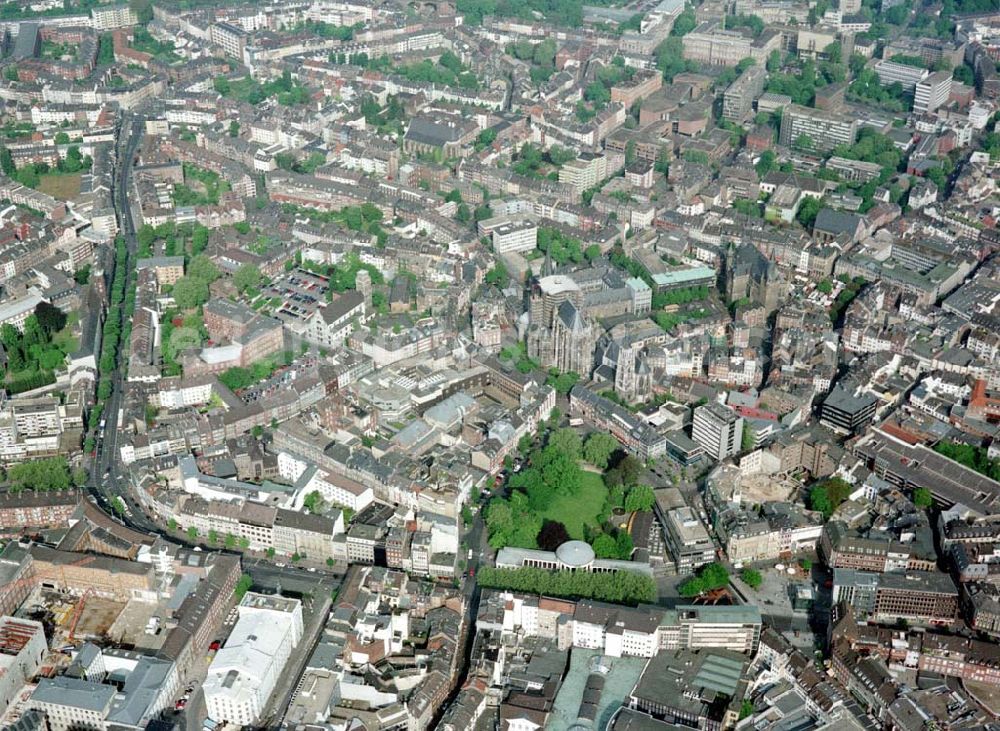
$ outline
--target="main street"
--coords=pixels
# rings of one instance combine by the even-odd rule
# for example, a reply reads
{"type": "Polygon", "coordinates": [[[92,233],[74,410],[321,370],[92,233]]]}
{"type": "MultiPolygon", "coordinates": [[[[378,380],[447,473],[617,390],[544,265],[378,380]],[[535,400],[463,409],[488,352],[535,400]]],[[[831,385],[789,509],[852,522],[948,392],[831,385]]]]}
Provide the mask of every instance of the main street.
{"type": "MultiPolygon", "coordinates": [[[[118,512],[112,504],[120,499],[128,509],[128,514],[117,517],[132,527],[149,532],[157,532],[157,525],[147,518],[128,489],[127,477],[119,458],[120,415],[124,405],[124,394],[128,365],[128,343],[123,339],[120,343],[111,379],[112,391],[106,402],[102,419],[104,425],[92,425],[92,433],[96,439],[96,450],[90,471],[89,489],[104,510],[115,516],[118,512]]],[[[137,248],[136,230],[129,195],[134,158],[143,133],[144,119],[125,112],[119,126],[116,144],[116,172],[113,178],[113,199],[120,234],[125,240],[125,257],[121,261],[116,257],[107,279],[112,280],[118,267],[124,267],[127,275],[126,293],[135,287],[133,266],[137,248]]],[[[127,320],[125,297],[117,305],[120,322],[124,325],[127,320]]]]}

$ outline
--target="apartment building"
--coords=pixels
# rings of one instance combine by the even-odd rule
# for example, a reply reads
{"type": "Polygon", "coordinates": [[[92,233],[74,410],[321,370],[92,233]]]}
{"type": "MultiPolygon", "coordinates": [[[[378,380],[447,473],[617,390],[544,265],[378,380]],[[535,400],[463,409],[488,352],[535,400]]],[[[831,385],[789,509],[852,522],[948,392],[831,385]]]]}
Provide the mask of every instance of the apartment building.
{"type": "Polygon", "coordinates": [[[331,302],[313,312],[308,321],[302,335],[306,340],[323,348],[333,350],[342,347],[347,338],[353,330],[355,323],[364,321],[368,309],[366,305],[365,297],[358,291],[352,290],[336,296],[331,302]]]}
{"type": "Polygon", "coordinates": [[[127,5],[115,5],[113,6],[104,6],[92,8],[91,15],[94,29],[99,32],[103,32],[138,24],[138,18],[134,10],[127,5]]]}
{"type": "Polygon", "coordinates": [[[725,524],[726,519],[731,516],[725,512],[719,519],[719,529],[725,542],[726,552],[732,562],[747,562],[786,559],[801,552],[813,550],[822,533],[823,523],[821,514],[806,511],[797,504],[773,502],[762,507],[762,514],[744,522],[746,513],[742,512],[735,513],[736,525],[725,524]]]}
{"type": "Polygon", "coordinates": [[[76,510],[82,498],[80,493],[73,491],[53,491],[47,492],[25,491],[15,493],[9,492],[0,493],[0,532],[12,529],[22,529],[26,527],[43,527],[67,525],[70,518],[76,510]]]}
{"type": "Polygon", "coordinates": [[[0,401],[0,462],[16,462],[34,457],[53,456],[77,447],[82,438],[83,418],[83,408],[78,394],[72,393],[63,404],[54,395],[29,399],[12,399],[4,403],[0,401]]]}
{"type": "Polygon", "coordinates": [[[158,286],[162,288],[167,285],[173,286],[184,274],[184,256],[161,256],[139,259],[136,263],[137,272],[148,268],[153,271],[158,286]]]}
{"type": "Polygon", "coordinates": [[[583,419],[601,429],[605,429],[621,442],[625,448],[643,460],[660,457],[666,453],[666,439],[647,423],[626,409],[582,386],[577,385],[570,391],[570,413],[583,419]]]}
{"type": "Polygon", "coordinates": [[[564,164],[559,171],[559,182],[571,186],[578,194],[596,186],[607,177],[607,156],[589,153],[583,153],[579,157],[564,164]]]}
{"type": "Polygon", "coordinates": [[[722,114],[723,118],[739,124],[746,120],[753,113],[753,101],[762,94],[766,78],[765,68],[755,64],[746,69],[724,92],[722,114]]]}
{"type": "Polygon", "coordinates": [[[225,54],[242,61],[248,41],[248,34],[242,28],[229,23],[222,22],[213,24],[209,29],[209,38],[211,43],[222,49],[225,54]]]}
{"type": "Polygon", "coordinates": [[[806,138],[815,149],[828,150],[842,144],[853,144],[857,135],[857,119],[826,110],[818,110],[793,104],[784,107],[779,135],[779,144],[790,147],[806,138]]]}

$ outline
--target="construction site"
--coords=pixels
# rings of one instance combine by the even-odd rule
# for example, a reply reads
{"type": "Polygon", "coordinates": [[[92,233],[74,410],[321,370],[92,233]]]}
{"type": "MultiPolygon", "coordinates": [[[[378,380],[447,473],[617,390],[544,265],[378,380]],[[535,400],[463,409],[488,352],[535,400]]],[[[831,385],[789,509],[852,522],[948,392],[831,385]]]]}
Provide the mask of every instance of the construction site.
{"type": "Polygon", "coordinates": [[[87,727],[142,728],[150,721],[182,713],[203,721],[205,704],[191,695],[204,676],[212,652],[223,640],[224,622],[232,607],[241,567],[240,558],[219,553],[201,552],[119,527],[108,527],[104,515],[88,516],[85,510],[81,520],[44,542],[44,538],[11,540],[0,548],[0,729],[16,724],[28,728],[46,718],[83,713],[95,715],[87,727]],[[191,699],[191,711],[184,710],[191,699]]]}

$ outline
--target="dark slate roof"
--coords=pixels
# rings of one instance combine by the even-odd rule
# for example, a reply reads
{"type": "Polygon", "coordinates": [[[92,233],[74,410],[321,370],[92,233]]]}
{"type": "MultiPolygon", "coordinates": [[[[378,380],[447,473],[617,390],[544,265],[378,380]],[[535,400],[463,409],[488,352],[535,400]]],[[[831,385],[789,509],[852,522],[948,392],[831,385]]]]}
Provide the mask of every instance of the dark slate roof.
{"type": "Polygon", "coordinates": [[[853,236],[856,232],[861,219],[860,217],[854,214],[829,208],[823,208],[818,212],[814,226],[814,230],[835,235],[846,233],[853,236]]]}

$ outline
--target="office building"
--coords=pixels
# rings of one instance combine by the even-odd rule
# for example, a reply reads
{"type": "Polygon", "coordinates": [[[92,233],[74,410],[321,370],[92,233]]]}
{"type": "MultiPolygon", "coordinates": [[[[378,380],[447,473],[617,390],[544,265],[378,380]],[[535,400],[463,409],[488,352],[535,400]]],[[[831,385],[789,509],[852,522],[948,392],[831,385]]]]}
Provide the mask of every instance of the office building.
{"type": "Polygon", "coordinates": [[[610,656],[651,657],[660,651],[689,650],[723,650],[753,655],[758,651],[762,629],[762,616],[757,606],[680,605],[668,610],[649,605],[630,607],[586,600],[577,602],[517,593],[484,591],[477,624],[481,629],[486,625],[516,631],[528,637],[541,637],[590,649],[598,649],[610,656]]]}
{"type": "Polygon", "coordinates": [[[743,419],[730,408],[714,402],[710,402],[695,409],[692,430],[692,439],[702,447],[707,455],[713,459],[720,461],[736,454],[740,451],[742,439],[743,419]]]}
{"type": "Polygon", "coordinates": [[[204,685],[204,692],[209,716],[213,719],[243,725],[257,724],[268,699],[283,672],[290,655],[301,639],[303,632],[302,607],[298,600],[284,597],[247,593],[238,605],[239,618],[225,644],[212,661],[204,685]]]}
{"type": "Polygon", "coordinates": [[[874,70],[878,76],[881,86],[889,86],[898,82],[906,92],[912,92],[918,83],[928,77],[930,73],[926,68],[899,63],[889,60],[882,60],[874,65],[874,70]]]}
{"type": "Polygon", "coordinates": [[[915,87],[913,111],[918,114],[932,113],[948,101],[951,92],[952,82],[952,76],[950,72],[940,71],[931,74],[917,83],[915,87]]]}
{"type": "MultiPolygon", "coordinates": [[[[897,55],[902,55],[920,58],[929,69],[944,60],[951,68],[963,62],[966,45],[964,41],[951,38],[941,39],[926,37],[916,37],[906,34],[902,34],[897,38],[892,40],[883,48],[883,58],[889,59],[897,55]]],[[[883,0],[882,12],[887,9],[886,4],[887,0],[883,0]]],[[[893,2],[895,6],[901,2],[893,2]]]]}
{"type": "Polygon", "coordinates": [[[674,561],[678,575],[691,574],[701,566],[715,561],[715,546],[705,527],[691,508],[686,506],[667,511],[664,529],[667,548],[674,561]]]}
{"type": "Polygon", "coordinates": [[[32,694],[27,706],[46,715],[50,731],[113,731],[144,728],[171,704],[179,689],[178,670],[173,661],[122,650],[104,650],[88,642],[80,648],[64,675],[43,679],[32,694]]]}
{"type": "Polygon", "coordinates": [[[713,606],[680,605],[665,612],[659,628],[659,647],[664,650],[691,649],[721,649],[754,655],[758,649],[762,628],[762,618],[759,608],[754,605],[726,606],[713,606]]]}
{"type": "Polygon", "coordinates": [[[934,624],[952,624],[959,618],[959,592],[951,579],[947,574],[932,572],[914,572],[910,573],[887,573],[881,575],[875,595],[874,613],[878,621],[895,621],[899,619],[934,624]]]}
{"type": "Polygon", "coordinates": [[[842,385],[836,385],[824,400],[820,410],[821,423],[839,431],[852,432],[871,422],[875,415],[877,404],[877,399],[873,394],[857,391],[850,391],[842,385]]]}
{"type": "Polygon", "coordinates": [[[722,114],[723,118],[736,123],[741,123],[753,114],[753,101],[762,94],[766,78],[765,69],[757,65],[752,65],[743,72],[726,90],[723,97],[723,103],[722,114]]]}
{"type": "Polygon", "coordinates": [[[54,678],[45,678],[40,681],[29,701],[29,708],[43,713],[47,719],[49,731],[73,731],[84,729],[91,731],[103,731],[115,697],[116,690],[113,686],[94,683],[67,676],[58,676],[54,678]]]}
{"type": "Polygon", "coordinates": [[[803,142],[804,137],[813,149],[828,150],[842,144],[850,145],[854,143],[857,135],[857,119],[828,111],[818,110],[791,104],[783,109],[779,138],[780,145],[789,146],[803,142]]]}
{"type": "Polygon", "coordinates": [[[711,267],[705,266],[680,266],[671,268],[664,272],[650,273],[652,279],[658,292],[665,292],[696,287],[710,287],[714,285],[718,277],[717,271],[711,267]]]}
{"type": "Polygon", "coordinates": [[[538,226],[533,222],[527,221],[505,223],[492,231],[492,241],[495,253],[500,254],[530,251],[536,248],[538,226]]]}
{"type": "Polygon", "coordinates": [[[833,589],[833,603],[845,602],[850,605],[862,616],[867,616],[874,612],[876,592],[879,584],[879,574],[842,568],[834,568],[833,589]]]}
{"type": "Polygon", "coordinates": [[[767,29],[757,37],[746,29],[727,30],[722,27],[722,23],[717,20],[704,21],[683,37],[683,58],[712,66],[737,66],[744,58],[751,58],[759,65],[763,65],[772,51],[781,49],[781,34],[775,30],[767,29]]]}
{"type": "Polygon", "coordinates": [[[677,726],[712,730],[733,727],[738,719],[739,704],[720,702],[725,698],[739,697],[741,689],[745,691],[748,680],[749,661],[744,655],[724,650],[691,650],[662,651],[651,659],[626,704],[657,719],[677,726]]]}

